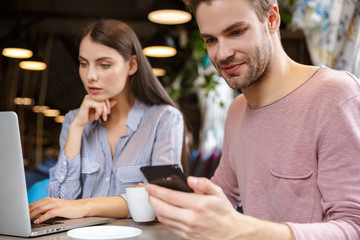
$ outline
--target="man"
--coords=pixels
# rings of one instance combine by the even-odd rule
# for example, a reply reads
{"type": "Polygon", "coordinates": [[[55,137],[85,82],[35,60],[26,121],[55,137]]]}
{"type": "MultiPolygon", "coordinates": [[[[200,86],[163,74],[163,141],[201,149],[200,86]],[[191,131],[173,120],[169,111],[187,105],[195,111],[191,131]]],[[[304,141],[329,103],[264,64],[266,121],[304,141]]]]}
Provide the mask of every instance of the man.
{"type": "Polygon", "coordinates": [[[183,193],[148,184],[149,199],[157,214],[159,220],[184,239],[307,239],[327,239],[360,239],[360,88],[358,80],[349,73],[332,70],[326,67],[305,66],[292,61],[283,50],[278,32],[280,23],[279,10],[275,0],[187,0],[197,20],[201,36],[205,41],[210,59],[232,89],[243,91],[243,95],[236,98],[229,108],[226,124],[222,158],[211,182],[203,178],[188,177],[188,183],[197,193],[183,193]],[[245,214],[238,213],[234,208],[240,204],[245,214]]]}

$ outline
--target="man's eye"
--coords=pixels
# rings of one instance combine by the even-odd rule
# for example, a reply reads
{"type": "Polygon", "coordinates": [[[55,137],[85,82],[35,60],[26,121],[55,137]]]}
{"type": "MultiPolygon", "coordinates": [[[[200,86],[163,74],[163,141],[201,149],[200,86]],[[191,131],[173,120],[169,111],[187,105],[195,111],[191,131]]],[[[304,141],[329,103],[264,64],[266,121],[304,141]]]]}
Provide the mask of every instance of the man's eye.
{"type": "Polygon", "coordinates": [[[236,30],[232,32],[233,37],[234,36],[237,36],[241,34],[243,31],[241,30],[236,30]]]}
{"type": "Polygon", "coordinates": [[[208,38],[210,39],[206,39],[205,42],[206,44],[210,44],[214,42],[215,42],[216,39],[214,38],[208,38]]]}

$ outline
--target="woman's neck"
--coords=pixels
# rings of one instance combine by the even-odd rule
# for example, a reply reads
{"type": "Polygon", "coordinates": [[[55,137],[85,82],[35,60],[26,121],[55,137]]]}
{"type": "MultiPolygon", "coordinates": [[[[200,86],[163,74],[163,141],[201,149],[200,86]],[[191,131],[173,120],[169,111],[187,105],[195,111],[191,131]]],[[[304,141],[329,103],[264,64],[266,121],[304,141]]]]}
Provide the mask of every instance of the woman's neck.
{"type": "Polygon", "coordinates": [[[128,95],[117,96],[119,97],[114,98],[117,102],[111,109],[108,118],[107,122],[125,122],[131,109],[135,103],[136,97],[132,94],[126,94],[128,95]]]}

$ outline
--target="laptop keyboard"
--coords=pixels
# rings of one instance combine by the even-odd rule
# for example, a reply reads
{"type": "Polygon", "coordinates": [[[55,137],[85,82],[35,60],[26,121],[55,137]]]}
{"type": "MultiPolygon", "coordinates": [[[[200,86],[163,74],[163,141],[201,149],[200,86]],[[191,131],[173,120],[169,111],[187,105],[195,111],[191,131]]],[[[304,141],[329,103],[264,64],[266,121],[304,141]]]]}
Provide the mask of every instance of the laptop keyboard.
{"type": "Polygon", "coordinates": [[[61,224],[64,222],[60,221],[66,219],[64,218],[53,218],[38,224],[36,224],[32,222],[31,221],[31,226],[34,230],[34,228],[38,228],[57,224],[61,224]]]}

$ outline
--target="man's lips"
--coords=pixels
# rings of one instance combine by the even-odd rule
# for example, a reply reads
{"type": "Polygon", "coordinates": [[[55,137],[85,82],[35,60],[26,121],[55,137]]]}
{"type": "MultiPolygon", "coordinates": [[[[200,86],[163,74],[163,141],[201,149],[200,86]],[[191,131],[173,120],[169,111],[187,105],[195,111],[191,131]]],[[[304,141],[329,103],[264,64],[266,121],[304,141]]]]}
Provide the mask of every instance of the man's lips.
{"type": "Polygon", "coordinates": [[[100,88],[94,87],[88,87],[88,89],[90,93],[91,94],[95,95],[101,93],[99,92],[103,89],[100,88]]]}
{"type": "Polygon", "coordinates": [[[221,66],[222,71],[226,73],[227,75],[231,75],[236,73],[239,68],[240,68],[242,64],[233,64],[231,65],[221,66]]]}

